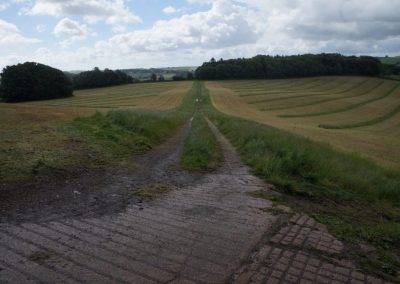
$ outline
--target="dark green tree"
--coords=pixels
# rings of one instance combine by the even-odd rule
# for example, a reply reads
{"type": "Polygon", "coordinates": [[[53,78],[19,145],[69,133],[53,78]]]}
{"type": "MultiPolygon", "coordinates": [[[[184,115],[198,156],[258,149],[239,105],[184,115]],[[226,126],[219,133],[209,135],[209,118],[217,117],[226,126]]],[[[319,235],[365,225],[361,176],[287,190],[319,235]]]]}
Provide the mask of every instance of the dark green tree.
{"type": "Polygon", "coordinates": [[[288,78],[327,75],[362,75],[373,76],[380,75],[383,70],[383,66],[378,59],[372,57],[364,56],[359,57],[353,56],[345,56],[338,54],[303,54],[305,55],[283,56],[273,56],[258,55],[252,58],[246,59],[242,58],[226,60],[221,59],[217,61],[213,58],[208,62],[206,62],[195,71],[196,78],[209,80],[218,79],[245,79],[288,78]]]}
{"type": "Polygon", "coordinates": [[[193,72],[187,72],[187,76],[186,74],[187,80],[193,80],[194,79],[194,75],[193,72]]]}
{"type": "Polygon", "coordinates": [[[88,71],[82,72],[74,77],[73,78],[73,85],[75,89],[80,89],[93,88],[117,85],[131,83],[133,82],[133,78],[125,73],[119,70],[114,71],[109,69],[102,71],[99,68],[95,67],[92,71],[88,71]]]}
{"type": "Polygon", "coordinates": [[[4,102],[16,102],[40,100],[60,98],[65,97],[72,96],[72,85],[70,79],[62,71],[43,64],[32,62],[26,62],[24,63],[5,67],[1,75],[1,88],[0,94],[4,102]]]}

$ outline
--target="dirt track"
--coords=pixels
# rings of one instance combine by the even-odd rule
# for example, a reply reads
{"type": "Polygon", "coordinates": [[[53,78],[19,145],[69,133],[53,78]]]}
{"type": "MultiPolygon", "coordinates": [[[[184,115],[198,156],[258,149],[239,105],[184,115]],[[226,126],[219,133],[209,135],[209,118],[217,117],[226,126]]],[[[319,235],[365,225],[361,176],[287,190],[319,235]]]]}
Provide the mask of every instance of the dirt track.
{"type": "Polygon", "coordinates": [[[234,150],[216,128],[211,126],[222,147],[225,161],[216,173],[193,175],[180,171],[177,166],[184,142],[190,128],[188,123],[180,133],[158,149],[133,161],[138,167],[116,171],[102,176],[85,176],[60,184],[50,184],[35,197],[30,197],[20,204],[13,202],[3,206],[2,221],[0,229],[0,283],[158,283],[320,283],[382,283],[377,279],[360,273],[353,262],[346,259],[346,247],[329,234],[324,226],[303,214],[293,213],[288,209],[275,207],[271,201],[254,198],[249,193],[259,190],[264,190],[274,195],[269,186],[251,174],[248,168],[242,164],[234,150]],[[143,201],[131,194],[136,190],[161,183],[170,190],[151,201],[143,201]],[[29,206],[37,201],[39,205],[29,206]]]}

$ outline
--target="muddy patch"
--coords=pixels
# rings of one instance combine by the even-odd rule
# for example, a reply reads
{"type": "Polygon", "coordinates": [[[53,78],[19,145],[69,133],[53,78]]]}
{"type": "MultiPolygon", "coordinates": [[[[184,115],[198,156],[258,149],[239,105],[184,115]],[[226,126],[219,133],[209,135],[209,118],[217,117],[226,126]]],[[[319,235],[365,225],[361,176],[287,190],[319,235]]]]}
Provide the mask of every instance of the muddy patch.
{"type": "Polygon", "coordinates": [[[53,253],[46,251],[36,251],[34,252],[28,256],[28,259],[31,261],[35,262],[39,264],[43,264],[44,263],[48,260],[53,256],[53,253]]]}

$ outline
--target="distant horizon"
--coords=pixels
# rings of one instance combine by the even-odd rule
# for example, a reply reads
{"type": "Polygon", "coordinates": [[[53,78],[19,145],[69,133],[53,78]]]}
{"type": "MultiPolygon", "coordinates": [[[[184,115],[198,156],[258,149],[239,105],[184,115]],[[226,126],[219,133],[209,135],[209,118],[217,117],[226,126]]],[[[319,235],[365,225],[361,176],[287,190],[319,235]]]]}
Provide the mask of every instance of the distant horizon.
{"type": "MultiPolygon", "coordinates": [[[[138,67],[116,68],[108,68],[110,67],[98,68],[101,70],[107,69],[116,70],[138,70],[143,69],[141,70],[162,69],[168,69],[189,68],[197,68],[201,66],[204,62],[207,62],[212,58],[219,60],[220,58],[211,57],[210,59],[203,62],[199,65],[174,66],[170,66],[144,67],[138,67]]],[[[75,69],[71,70],[59,69],[64,72],[73,73],[80,72],[89,71],[99,66],[94,66],[86,69],[75,69]]],[[[351,54],[349,55],[344,55],[347,56],[369,56],[377,58],[384,58],[388,57],[391,58],[395,58],[399,57],[400,59],[400,55],[396,55],[390,56],[386,55],[382,56],[376,56],[365,54],[357,55],[351,54]]],[[[305,55],[303,54],[296,54],[282,55],[278,54],[274,55],[263,54],[263,55],[270,56],[286,56],[305,55]]],[[[221,59],[226,60],[235,59],[235,58],[223,58],[221,59]]],[[[253,55],[255,56],[243,57],[244,58],[250,58],[258,55],[253,55]]],[[[18,64],[23,63],[25,62],[18,62],[14,64],[18,64]]],[[[47,65],[47,64],[40,62],[36,62],[38,63],[47,65]]],[[[1,67],[0,71],[4,68],[7,66],[3,66],[5,67],[1,67]]],[[[338,52],[330,52],[334,54],[338,52]]],[[[313,54],[318,54],[316,53],[310,53],[313,54]]],[[[54,66],[49,65],[49,66],[54,67],[54,66]]],[[[323,53],[325,52],[320,52],[323,53]]]]}
{"type": "MultiPolygon", "coordinates": [[[[169,66],[161,67],[163,66],[153,67],[147,67],[149,68],[141,67],[120,68],[111,69],[114,70],[127,70],[131,69],[134,70],[141,69],[145,70],[156,69],[165,69],[186,68],[197,68],[201,66],[201,63],[200,65],[196,65],[178,66],[169,66]]],[[[360,54],[362,55],[344,55],[347,56],[369,56],[377,58],[383,58],[387,57],[392,58],[400,57],[400,55],[396,55],[390,56],[387,55],[383,56],[373,56],[365,54],[360,54]]],[[[79,70],[63,70],[61,71],[68,72],[78,72],[87,71],[91,70],[97,66],[93,66],[92,68],[79,70]]],[[[265,54],[265,55],[270,56],[292,56],[297,55],[299,54],[281,55],[269,55],[265,54]]],[[[223,58],[223,60],[236,59],[234,58],[226,58],[228,59],[223,58]]],[[[255,56],[245,57],[246,58],[250,58],[258,55],[253,55],[255,56]]],[[[210,58],[214,58],[217,60],[221,59],[219,58],[212,57],[210,58]]],[[[103,68],[99,68],[102,70],[106,69],[107,67],[103,68]]],[[[203,61],[205,62],[209,61],[207,60],[208,61],[203,61]]]]}

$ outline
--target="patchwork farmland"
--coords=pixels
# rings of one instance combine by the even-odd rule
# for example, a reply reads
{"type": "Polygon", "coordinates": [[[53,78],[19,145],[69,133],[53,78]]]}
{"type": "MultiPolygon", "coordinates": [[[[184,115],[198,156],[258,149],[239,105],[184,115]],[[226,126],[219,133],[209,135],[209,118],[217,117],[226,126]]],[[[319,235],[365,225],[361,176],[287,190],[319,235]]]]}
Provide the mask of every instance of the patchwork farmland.
{"type": "Polygon", "coordinates": [[[329,143],[336,147],[349,152],[355,152],[372,159],[385,166],[400,168],[400,153],[397,148],[400,143],[400,85],[398,81],[387,80],[378,78],[360,77],[352,77],[320,77],[301,79],[269,80],[227,81],[208,82],[207,86],[215,106],[222,112],[281,128],[310,138],[315,140],[329,143]]]}

